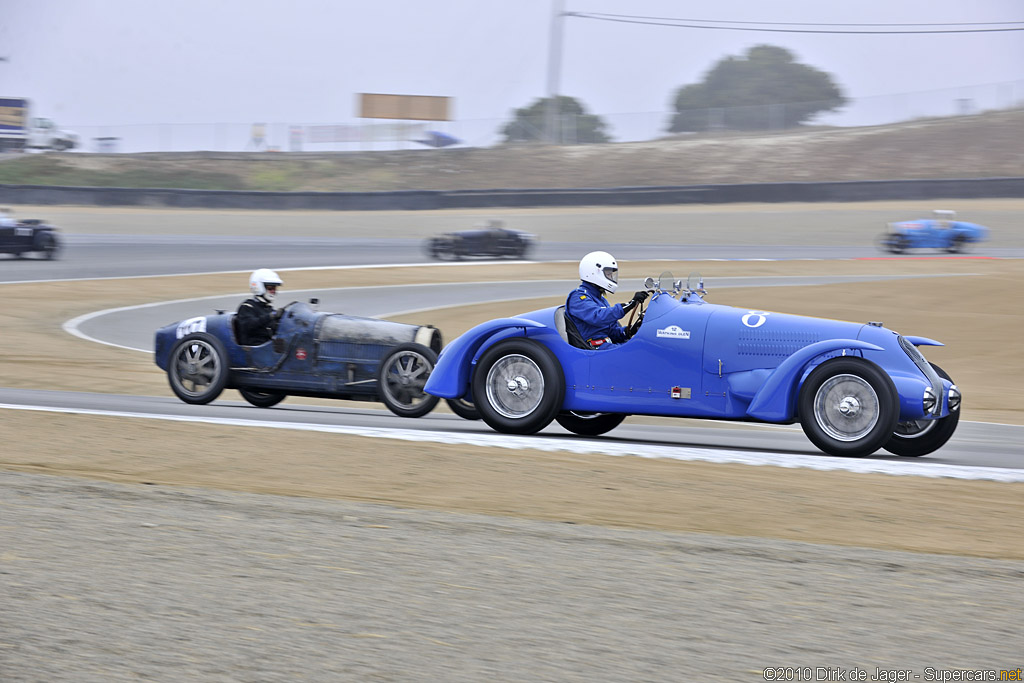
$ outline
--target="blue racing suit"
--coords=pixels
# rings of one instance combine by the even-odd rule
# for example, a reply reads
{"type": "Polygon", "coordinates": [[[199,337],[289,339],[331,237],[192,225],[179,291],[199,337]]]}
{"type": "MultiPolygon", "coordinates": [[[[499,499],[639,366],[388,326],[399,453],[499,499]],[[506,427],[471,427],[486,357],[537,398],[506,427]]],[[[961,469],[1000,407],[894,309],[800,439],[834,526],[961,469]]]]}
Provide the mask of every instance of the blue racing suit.
{"type": "Polygon", "coordinates": [[[604,298],[602,289],[588,282],[581,282],[580,286],[569,294],[566,303],[566,311],[573,321],[581,335],[592,349],[601,349],[616,343],[625,342],[628,338],[625,330],[617,321],[624,316],[623,304],[612,305],[604,298]]]}

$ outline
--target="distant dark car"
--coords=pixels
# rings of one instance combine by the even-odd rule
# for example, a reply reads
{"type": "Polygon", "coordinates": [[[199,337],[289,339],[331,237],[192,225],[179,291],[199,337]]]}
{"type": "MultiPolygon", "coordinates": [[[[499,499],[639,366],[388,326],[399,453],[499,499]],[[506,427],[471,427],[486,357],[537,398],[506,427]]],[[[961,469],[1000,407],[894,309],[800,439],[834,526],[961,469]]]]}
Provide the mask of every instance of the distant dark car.
{"type": "Polygon", "coordinates": [[[978,224],[955,220],[955,212],[948,210],[934,210],[933,218],[889,223],[886,231],[879,237],[878,244],[881,250],[896,254],[900,254],[909,249],[920,248],[940,249],[950,253],[958,253],[967,250],[970,246],[987,239],[988,229],[978,224]]]}
{"type": "Polygon", "coordinates": [[[432,258],[440,260],[460,260],[466,258],[498,258],[521,259],[526,257],[535,244],[535,236],[526,232],[504,228],[500,221],[491,221],[484,225],[473,229],[447,233],[428,239],[425,246],[428,255],[432,258]]]}
{"type": "Polygon", "coordinates": [[[61,244],[57,228],[38,219],[16,220],[9,217],[0,209],[0,253],[8,253],[20,256],[29,253],[34,253],[45,259],[55,259],[60,250],[61,244]]]}

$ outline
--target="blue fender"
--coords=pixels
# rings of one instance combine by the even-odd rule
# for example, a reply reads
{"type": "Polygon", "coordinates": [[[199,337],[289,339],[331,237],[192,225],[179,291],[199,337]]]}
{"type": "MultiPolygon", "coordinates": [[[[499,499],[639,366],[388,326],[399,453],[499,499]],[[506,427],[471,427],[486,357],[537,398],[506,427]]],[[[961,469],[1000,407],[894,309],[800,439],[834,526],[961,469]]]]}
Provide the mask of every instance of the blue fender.
{"type": "Polygon", "coordinates": [[[915,346],[945,346],[942,342],[923,337],[904,335],[905,339],[915,346]]]}
{"type": "Polygon", "coordinates": [[[461,335],[444,348],[424,388],[426,393],[443,398],[458,398],[466,394],[469,388],[469,379],[472,360],[485,342],[499,332],[519,328],[525,332],[526,328],[542,328],[546,326],[541,323],[523,318],[502,318],[480,324],[461,335]]]}
{"type": "Polygon", "coordinates": [[[766,380],[751,401],[747,414],[757,419],[772,422],[781,422],[789,419],[795,414],[795,397],[797,382],[807,363],[817,356],[842,349],[852,349],[878,351],[883,351],[883,348],[874,344],[852,339],[831,339],[809,345],[797,351],[784,360],[766,380]]]}

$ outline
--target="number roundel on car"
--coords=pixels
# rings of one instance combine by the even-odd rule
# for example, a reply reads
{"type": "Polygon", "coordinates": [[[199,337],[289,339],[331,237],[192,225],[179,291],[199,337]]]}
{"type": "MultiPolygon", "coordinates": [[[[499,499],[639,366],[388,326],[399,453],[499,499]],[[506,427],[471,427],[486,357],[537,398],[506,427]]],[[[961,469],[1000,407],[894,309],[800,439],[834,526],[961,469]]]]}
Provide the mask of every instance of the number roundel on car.
{"type": "Polygon", "coordinates": [[[768,312],[758,311],[750,311],[742,317],[742,321],[745,326],[752,328],[758,328],[767,322],[768,312]]]}

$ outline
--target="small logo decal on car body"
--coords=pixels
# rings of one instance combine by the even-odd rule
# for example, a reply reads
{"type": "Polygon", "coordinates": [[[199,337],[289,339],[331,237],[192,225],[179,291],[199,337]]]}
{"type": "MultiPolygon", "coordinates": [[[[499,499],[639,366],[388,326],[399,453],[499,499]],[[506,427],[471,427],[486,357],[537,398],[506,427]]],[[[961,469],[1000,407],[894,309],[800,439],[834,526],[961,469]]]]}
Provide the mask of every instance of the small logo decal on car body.
{"type": "Polygon", "coordinates": [[[742,317],[742,321],[745,326],[752,328],[757,328],[763,325],[767,320],[768,312],[758,311],[751,311],[742,317]]]}
{"type": "Polygon", "coordinates": [[[207,321],[206,317],[197,317],[185,320],[179,323],[176,330],[176,338],[180,339],[190,334],[201,332],[206,332],[207,328],[207,321]]]}
{"type": "Polygon", "coordinates": [[[295,357],[298,360],[305,360],[307,357],[307,353],[305,349],[300,347],[296,350],[295,357]]]}
{"type": "Polygon", "coordinates": [[[691,399],[691,388],[685,387],[673,386],[670,391],[671,398],[676,399],[691,399]]]}
{"type": "Polygon", "coordinates": [[[657,337],[662,338],[685,339],[690,339],[691,334],[689,330],[684,330],[676,325],[671,325],[666,328],[661,328],[657,330],[657,337]]]}

